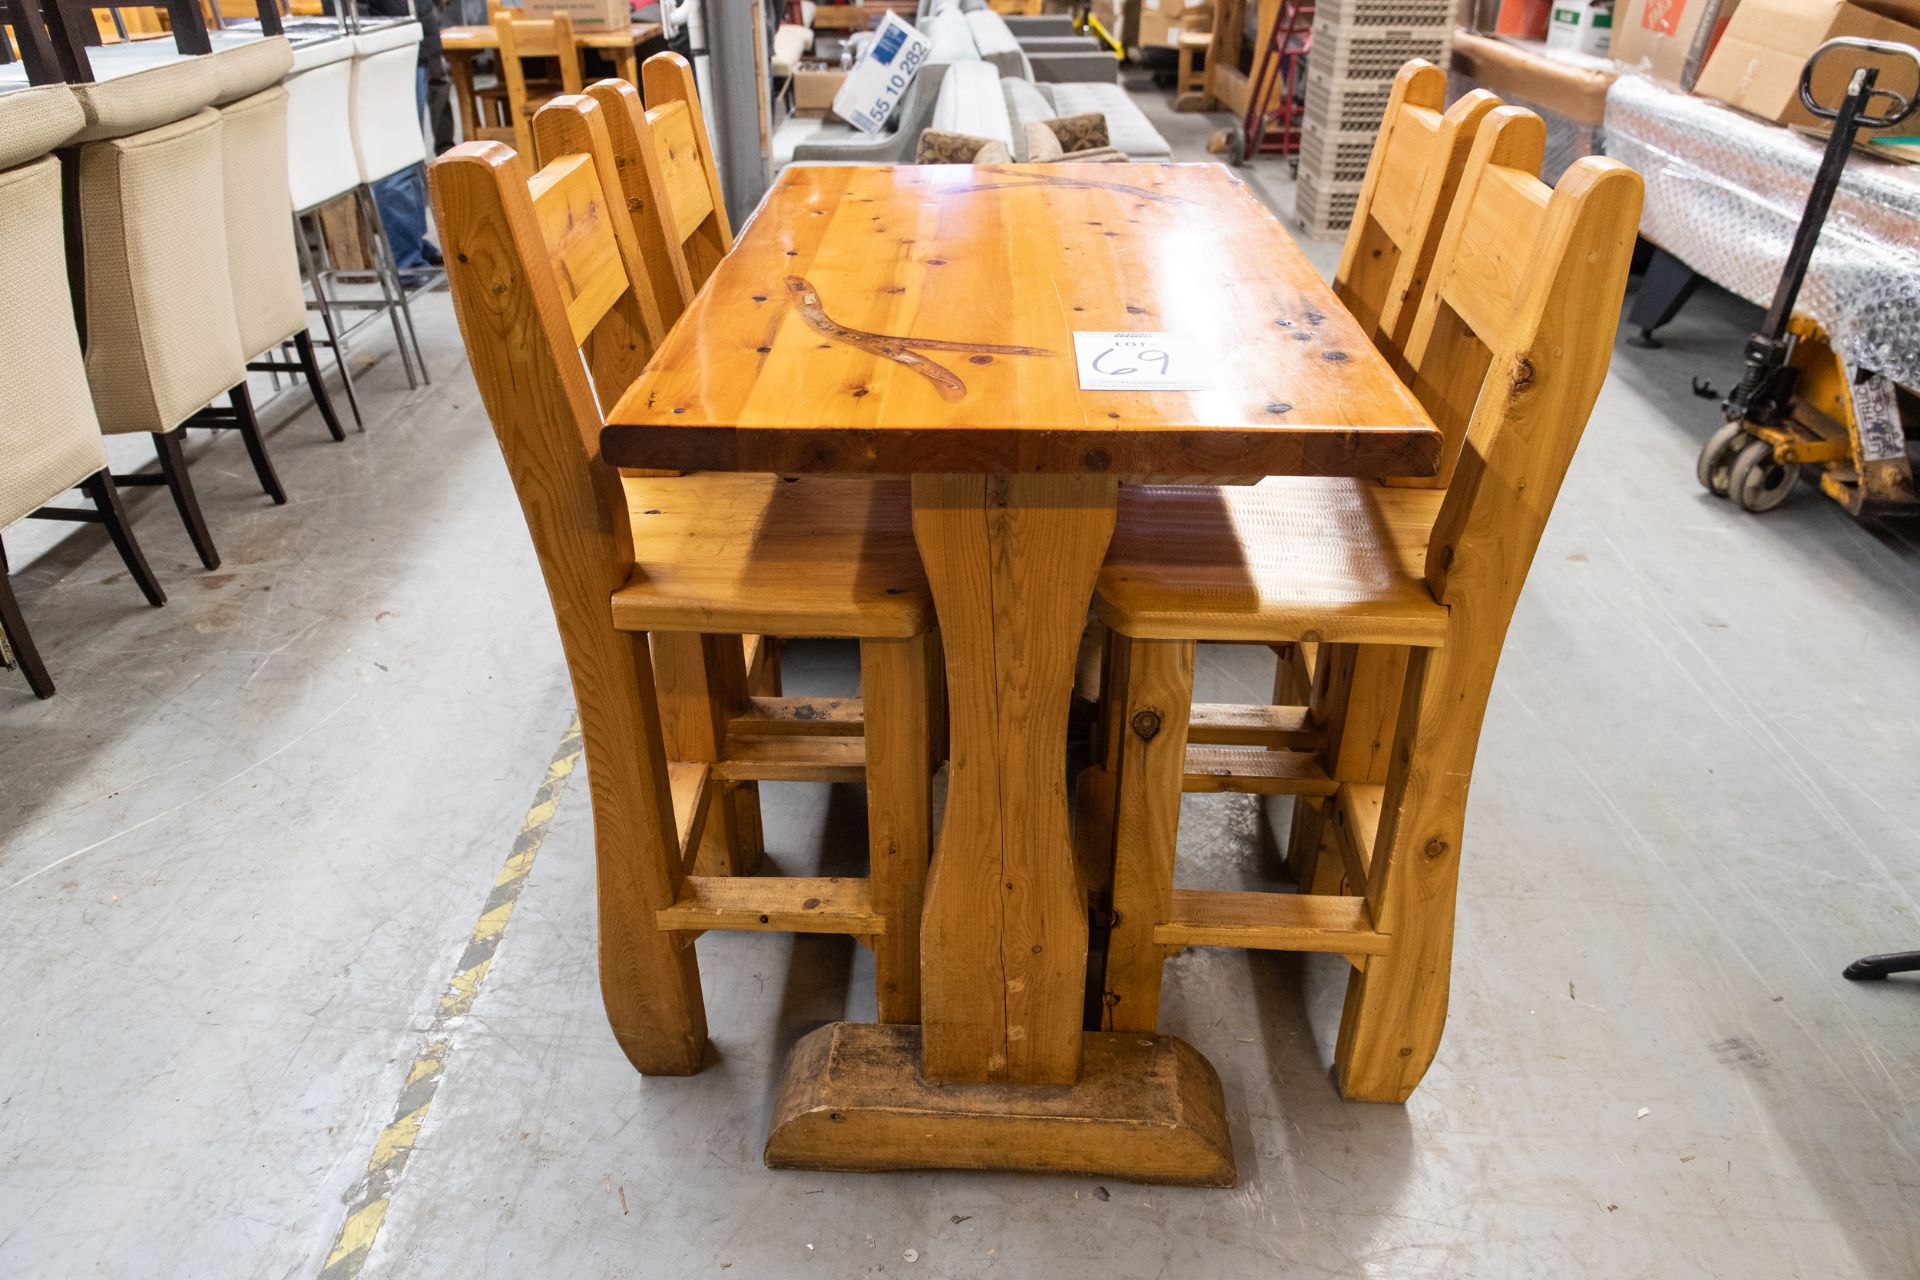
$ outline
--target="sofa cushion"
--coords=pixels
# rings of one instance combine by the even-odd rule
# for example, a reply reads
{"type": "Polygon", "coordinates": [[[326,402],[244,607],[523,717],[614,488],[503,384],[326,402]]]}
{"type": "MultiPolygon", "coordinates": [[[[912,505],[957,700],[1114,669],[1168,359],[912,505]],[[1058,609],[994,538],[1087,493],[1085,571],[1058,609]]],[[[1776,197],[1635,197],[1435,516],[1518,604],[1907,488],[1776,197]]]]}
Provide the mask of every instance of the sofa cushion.
{"type": "Polygon", "coordinates": [[[1054,117],[1057,113],[1054,104],[1036,84],[1024,79],[1010,77],[1001,79],[1000,87],[1010,120],[1016,160],[1024,162],[1028,159],[1025,150],[1025,127],[1030,124],[1054,117]]]}
{"type": "Polygon", "coordinates": [[[0,274],[0,367],[8,371],[0,386],[0,529],[34,510],[107,464],[87,384],[69,298],[63,228],[60,161],[48,156],[0,174],[0,258],[8,264],[0,274]]]}
{"type": "Polygon", "coordinates": [[[1026,124],[1023,130],[1016,131],[1016,138],[1023,138],[1024,148],[1020,154],[1021,161],[1027,163],[1049,163],[1059,161],[1065,154],[1058,138],[1044,121],[1034,121],[1026,124]]]}
{"type": "Polygon", "coordinates": [[[49,85],[0,93],[0,171],[37,159],[70,140],[84,127],[86,116],[67,85],[49,85]]]}
{"type": "Polygon", "coordinates": [[[1001,15],[989,10],[962,13],[980,57],[995,66],[1001,75],[1032,79],[1032,72],[1026,55],[1001,15]]]}
{"type": "Polygon", "coordinates": [[[424,31],[418,22],[406,21],[371,28],[352,37],[356,55],[364,58],[393,49],[420,44],[424,31]]]}
{"type": "Polygon", "coordinates": [[[1056,118],[1043,122],[1059,141],[1064,152],[1070,155],[1074,153],[1107,148],[1111,145],[1106,117],[1099,113],[1086,113],[1073,116],[1056,118]]]}
{"type": "Polygon", "coordinates": [[[1119,85],[1099,83],[1057,83],[1042,87],[1052,99],[1058,116],[1070,116],[1096,112],[1106,117],[1111,145],[1136,160],[1156,161],[1171,159],[1170,146],[1119,85]]]}
{"type": "Polygon", "coordinates": [[[920,136],[916,145],[914,164],[981,164],[1010,163],[1011,154],[1008,144],[1000,140],[926,129],[920,136]]]}
{"type": "Polygon", "coordinates": [[[1006,144],[1011,152],[1013,133],[1000,87],[1000,78],[994,66],[984,62],[967,62],[950,66],[941,84],[930,127],[941,132],[987,138],[1006,144]]]}

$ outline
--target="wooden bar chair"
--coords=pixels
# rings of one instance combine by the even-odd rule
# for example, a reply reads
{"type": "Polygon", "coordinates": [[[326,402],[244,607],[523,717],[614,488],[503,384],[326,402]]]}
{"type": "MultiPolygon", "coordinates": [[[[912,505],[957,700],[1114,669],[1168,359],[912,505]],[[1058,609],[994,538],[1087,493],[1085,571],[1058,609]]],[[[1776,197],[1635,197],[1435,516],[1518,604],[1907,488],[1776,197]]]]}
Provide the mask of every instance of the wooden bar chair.
{"type": "MultiPolygon", "coordinates": [[[[1584,158],[1551,190],[1536,178],[1545,129],[1533,113],[1502,107],[1488,116],[1473,145],[1406,350],[1414,389],[1448,442],[1437,489],[1319,480],[1245,487],[1143,487],[1123,489],[1116,535],[1096,596],[1096,611],[1116,635],[1117,768],[1111,934],[1103,994],[1105,1023],[1117,1031],[1155,1028],[1163,959],[1187,945],[1335,952],[1354,963],[1335,1056],[1338,1085],[1350,1100],[1404,1101],[1432,1062],[1444,1025],[1464,809],[1481,723],[1508,622],[1556,494],[1607,371],[1642,196],[1639,176],[1611,160],[1584,158]],[[1182,790],[1214,789],[1206,749],[1190,746],[1195,641],[1279,643],[1311,637],[1351,652],[1405,653],[1406,673],[1382,786],[1331,778],[1306,751],[1268,750],[1263,789],[1322,798],[1332,811],[1339,873],[1332,893],[1266,894],[1176,889],[1174,852],[1182,790]]],[[[1248,735],[1279,747],[1300,726],[1263,720],[1248,735]]]]}
{"type": "Polygon", "coordinates": [[[578,117],[601,146],[555,159],[529,180],[517,156],[496,142],[463,143],[433,165],[431,186],[460,326],[547,581],[579,704],[597,832],[603,992],[615,1032],[637,1068],[679,1075],[699,1069],[706,1028],[692,939],[707,929],[849,934],[874,946],[879,1020],[917,1021],[920,903],[930,849],[932,606],[914,545],[901,482],[714,474],[626,479],[598,459],[603,402],[628,374],[643,332],[644,270],[606,193],[619,180],[596,105],[585,99],[578,117]],[[728,787],[765,780],[866,782],[870,868],[866,878],[807,878],[693,874],[707,824],[725,819],[728,787]],[[802,706],[776,699],[729,699],[702,685],[706,671],[739,672],[744,634],[854,637],[861,643],[862,699],[802,706]],[[669,724],[714,743],[711,754],[688,756],[669,748],[669,724]],[[694,672],[655,670],[655,653],[673,664],[692,651],[694,672]]]}
{"type": "MultiPolygon", "coordinates": [[[[1412,59],[1398,71],[1333,283],[1334,291],[1405,380],[1411,376],[1403,355],[1473,140],[1499,98],[1478,88],[1444,109],[1446,74],[1425,60],[1412,59]]],[[[1385,744],[1391,737],[1405,655],[1389,651],[1341,652],[1339,672],[1330,669],[1315,692],[1317,642],[1275,645],[1276,666],[1270,707],[1206,704],[1193,708],[1189,740],[1203,749],[1209,789],[1268,792],[1287,784],[1271,772],[1286,767],[1271,751],[1304,751],[1318,756],[1317,772],[1334,778],[1377,783],[1385,778],[1385,744]]],[[[1084,821],[1095,844],[1109,841],[1117,707],[1108,700],[1101,705],[1101,731],[1095,735],[1100,768],[1082,780],[1084,821]]],[[[1321,830],[1319,805],[1297,801],[1286,849],[1294,874],[1303,876],[1321,830]]],[[[1085,687],[1112,689],[1114,654],[1109,646],[1099,676],[1090,669],[1085,687]]],[[[1288,480],[1289,492],[1321,481],[1288,480]]],[[[1345,482],[1331,482],[1336,502],[1345,482]]]]}
{"type": "Polygon", "coordinates": [[[583,85],[582,55],[574,37],[571,21],[564,13],[545,20],[528,20],[501,13],[491,20],[497,36],[500,82],[477,93],[483,112],[492,112],[495,123],[480,130],[480,138],[508,143],[525,156],[534,155],[531,119],[540,106],[557,95],[581,93],[583,85]],[[557,60],[559,77],[528,78],[524,60],[536,58],[557,60]]]}
{"type": "MultiPolygon", "coordinates": [[[[607,182],[630,217],[615,220],[615,232],[639,261],[644,280],[635,280],[642,332],[627,336],[610,358],[619,361],[616,373],[595,383],[604,413],[633,379],[732,245],[732,235],[690,66],[677,54],[662,53],[649,60],[642,72],[655,106],[647,110],[633,84],[612,78],[590,86],[586,95],[561,95],[534,116],[535,152],[544,163],[569,154],[611,154],[614,177],[607,182]]],[[[779,636],[746,636],[744,655],[736,655],[731,644],[680,633],[654,636],[653,651],[665,709],[668,748],[675,758],[717,760],[725,742],[706,728],[711,721],[746,712],[752,699],[794,717],[824,712],[822,700],[780,699],[779,636]]],[[[702,870],[756,866],[762,856],[757,786],[749,781],[734,784],[726,822],[708,823],[702,870]]],[[[936,756],[944,757],[943,667],[936,659],[930,676],[936,756]]],[[[664,477],[677,472],[645,471],[630,475],[664,477]]],[[[709,484],[709,478],[694,476],[688,485],[709,484]]]]}

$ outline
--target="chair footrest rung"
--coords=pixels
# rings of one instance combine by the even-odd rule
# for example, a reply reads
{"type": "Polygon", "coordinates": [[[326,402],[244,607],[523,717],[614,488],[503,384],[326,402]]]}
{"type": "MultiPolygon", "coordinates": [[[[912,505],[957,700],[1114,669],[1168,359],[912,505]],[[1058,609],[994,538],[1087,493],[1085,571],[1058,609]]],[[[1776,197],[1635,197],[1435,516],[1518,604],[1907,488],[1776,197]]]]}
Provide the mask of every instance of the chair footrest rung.
{"type": "Polygon", "coordinates": [[[1183,792],[1229,792],[1247,794],[1329,796],[1336,791],[1336,782],[1326,774],[1316,754],[1305,751],[1275,751],[1246,747],[1192,746],[1186,752],[1183,792]]]}
{"type": "Polygon", "coordinates": [[[869,936],[885,933],[885,919],[874,908],[870,883],[866,878],[724,877],[687,876],[673,906],[657,912],[656,921],[661,929],[694,931],[723,930],[812,933],[869,936]]]}
{"type": "Polygon", "coordinates": [[[730,719],[728,733],[743,738],[812,736],[816,737],[857,736],[864,732],[863,703],[857,698],[795,697],[752,697],[747,700],[747,712],[730,719]]]}
{"type": "Polygon", "coordinates": [[[771,781],[808,782],[864,782],[866,774],[865,742],[863,737],[813,737],[797,735],[741,736],[729,732],[725,759],[712,765],[714,776],[724,782],[771,781]]]}
{"type": "Polygon", "coordinates": [[[1153,942],[1170,947],[1205,946],[1350,954],[1385,954],[1390,938],[1374,929],[1364,898],[1290,893],[1237,892],[1174,889],[1170,920],[1153,928],[1153,942]]]}
{"type": "Polygon", "coordinates": [[[1226,703],[1195,703],[1190,710],[1189,742],[1193,744],[1247,746],[1275,749],[1312,750],[1324,744],[1324,733],[1313,725],[1305,707],[1230,704],[1226,703]]]}

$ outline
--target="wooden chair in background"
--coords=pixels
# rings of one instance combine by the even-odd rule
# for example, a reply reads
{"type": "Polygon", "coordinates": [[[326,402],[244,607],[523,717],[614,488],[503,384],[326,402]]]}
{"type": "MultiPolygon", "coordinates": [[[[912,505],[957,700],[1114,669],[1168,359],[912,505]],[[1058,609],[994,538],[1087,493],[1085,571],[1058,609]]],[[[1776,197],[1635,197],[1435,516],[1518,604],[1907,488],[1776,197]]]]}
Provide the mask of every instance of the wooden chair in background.
{"type": "MultiPolygon", "coordinates": [[[[1336,1079],[1350,1100],[1404,1101],[1430,1065],[1444,1027],[1463,821],[1480,728],[1507,625],[1558,489],[1607,371],[1643,190],[1633,171],[1600,157],[1578,161],[1552,190],[1536,178],[1545,136],[1538,116],[1500,107],[1479,128],[1406,350],[1413,388],[1447,440],[1438,489],[1305,479],[1234,488],[1129,487],[1095,606],[1117,639],[1113,688],[1118,777],[1113,839],[1112,927],[1105,978],[1105,1016],[1110,1030],[1153,1031],[1164,958],[1188,945],[1336,952],[1354,963],[1335,1055],[1336,1079]],[[1307,751],[1267,750],[1266,777],[1331,809],[1335,862],[1308,867],[1298,895],[1174,889],[1174,855],[1182,790],[1212,789],[1189,744],[1195,641],[1278,643],[1319,636],[1325,672],[1351,671],[1351,654],[1380,650],[1408,655],[1384,785],[1332,778],[1307,751]]],[[[1310,726],[1264,718],[1250,738],[1283,748],[1294,730],[1339,737],[1340,725],[1310,726]]]]}
{"type": "Polygon", "coordinates": [[[874,946],[879,1019],[915,1022],[919,1013],[918,928],[930,842],[933,694],[932,607],[907,519],[902,482],[795,479],[727,473],[626,480],[599,460],[600,405],[632,368],[644,333],[645,269],[613,210],[618,171],[597,105],[583,98],[575,109],[593,149],[559,157],[528,180],[513,153],[495,143],[463,143],[432,166],[432,189],[458,320],[549,587],[580,710],[597,837],[603,992],[615,1033],[637,1068],[662,1075],[699,1069],[706,1025],[692,939],[710,928],[848,934],[874,946]],[[689,874],[731,784],[767,780],[866,782],[871,860],[867,877],[751,877],[756,867],[735,865],[718,875],[689,874]],[[862,700],[753,699],[702,686],[714,672],[739,674],[743,634],[848,636],[861,642],[862,700]],[[712,754],[686,755],[668,734],[703,734],[712,754]],[[666,671],[686,655],[696,670],[666,671]]]}
{"type": "MultiPolygon", "coordinates": [[[[1333,284],[1335,293],[1372,336],[1377,348],[1410,380],[1404,349],[1427,288],[1429,273],[1472,143],[1499,99],[1485,90],[1472,90],[1443,113],[1446,74],[1425,60],[1413,59],[1398,72],[1333,284]]],[[[1205,750],[1207,790],[1287,794],[1295,782],[1273,772],[1283,767],[1271,752],[1293,750],[1315,755],[1314,775],[1374,783],[1383,781],[1406,653],[1383,648],[1343,654],[1340,661],[1360,667],[1317,678],[1317,643],[1275,644],[1276,665],[1271,707],[1206,704],[1193,708],[1189,740],[1205,750]]],[[[1099,765],[1082,780],[1082,817],[1096,846],[1110,840],[1117,743],[1117,703],[1103,700],[1096,744],[1099,765]]],[[[1287,845],[1289,864],[1299,876],[1321,835],[1319,806],[1296,802],[1287,845]]],[[[1103,627],[1095,624],[1099,642],[1109,646],[1099,675],[1090,673],[1083,684],[1111,690],[1114,658],[1103,627]]],[[[1335,502],[1345,494],[1345,482],[1329,482],[1335,502]]]]}
{"type": "Polygon", "coordinates": [[[510,143],[520,153],[531,158],[534,153],[531,119],[540,106],[559,94],[578,94],[583,86],[583,58],[574,37],[571,20],[563,14],[544,20],[520,19],[505,11],[490,19],[498,38],[499,83],[476,92],[483,118],[491,115],[492,121],[480,129],[480,138],[510,143]],[[527,78],[525,59],[553,59],[558,64],[558,77],[527,78]]]}

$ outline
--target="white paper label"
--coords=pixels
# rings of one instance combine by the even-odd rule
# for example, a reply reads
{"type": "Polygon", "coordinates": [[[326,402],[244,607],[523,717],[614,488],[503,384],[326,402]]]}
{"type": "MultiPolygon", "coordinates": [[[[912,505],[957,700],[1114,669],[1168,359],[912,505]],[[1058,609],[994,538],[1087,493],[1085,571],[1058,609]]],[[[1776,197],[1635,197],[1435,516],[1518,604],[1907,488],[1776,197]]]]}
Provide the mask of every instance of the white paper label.
{"type": "Polygon", "coordinates": [[[837,92],[832,105],[833,112],[862,132],[871,133],[881,131],[932,51],[932,41],[889,10],[864,55],[837,92]]]}
{"type": "Polygon", "coordinates": [[[1870,374],[1851,387],[1863,461],[1881,461],[1903,457],[1906,453],[1906,441],[1899,415],[1894,383],[1884,375],[1870,374]]]}
{"type": "Polygon", "coordinates": [[[1209,390],[1212,385],[1200,346],[1190,335],[1170,332],[1074,332],[1079,385],[1082,390],[1141,391],[1209,390]]]}

